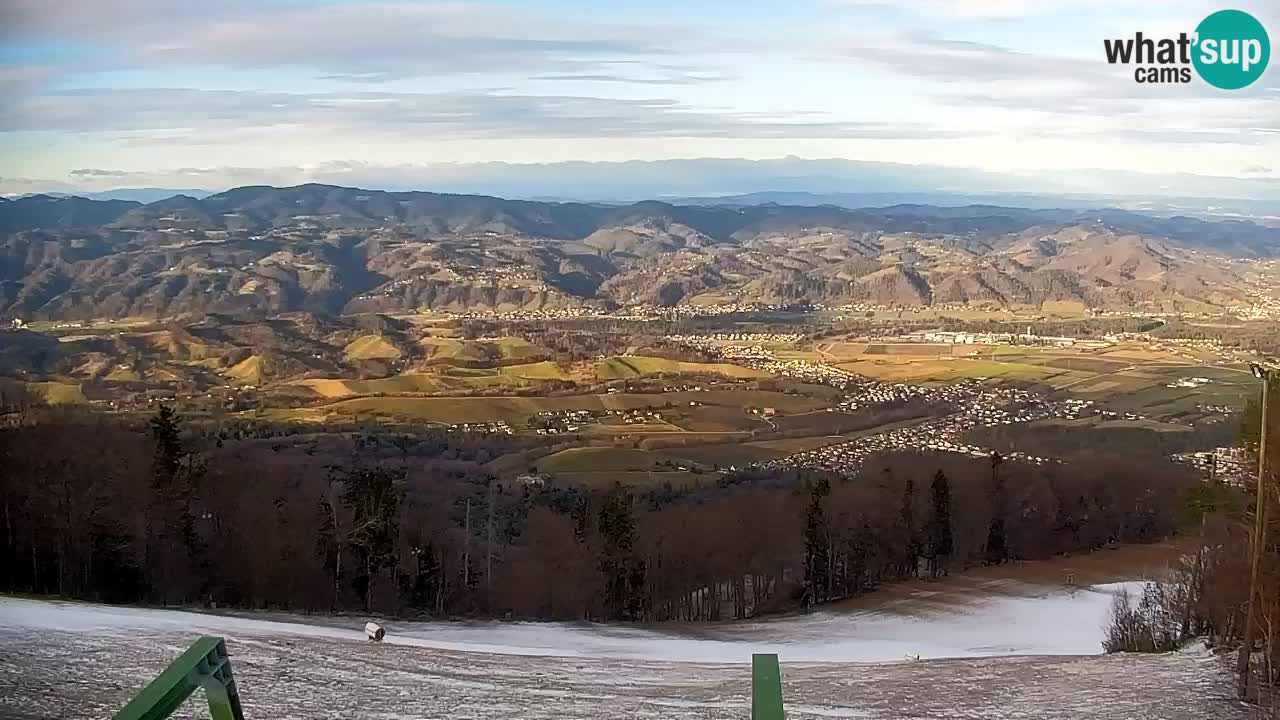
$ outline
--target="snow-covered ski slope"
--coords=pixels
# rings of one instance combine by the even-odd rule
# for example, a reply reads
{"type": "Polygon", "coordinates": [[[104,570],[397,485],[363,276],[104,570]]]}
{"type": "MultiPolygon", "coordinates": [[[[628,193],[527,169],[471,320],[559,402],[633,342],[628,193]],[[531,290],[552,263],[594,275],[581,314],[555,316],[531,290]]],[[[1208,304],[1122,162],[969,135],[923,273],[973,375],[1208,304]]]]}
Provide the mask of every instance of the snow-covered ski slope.
{"type": "Polygon", "coordinates": [[[962,603],[819,613],[756,622],[707,626],[681,633],[626,626],[517,623],[418,623],[387,621],[388,639],[380,645],[364,641],[363,619],[236,616],[0,598],[0,718],[106,718],[199,634],[226,636],[249,718],[256,720],[455,718],[748,718],[751,652],[779,652],[790,718],[1245,718],[1248,713],[1230,699],[1231,685],[1220,660],[1202,651],[1159,656],[1097,656],[1113,585],[1075,591],[998,594],[962,603]]]}

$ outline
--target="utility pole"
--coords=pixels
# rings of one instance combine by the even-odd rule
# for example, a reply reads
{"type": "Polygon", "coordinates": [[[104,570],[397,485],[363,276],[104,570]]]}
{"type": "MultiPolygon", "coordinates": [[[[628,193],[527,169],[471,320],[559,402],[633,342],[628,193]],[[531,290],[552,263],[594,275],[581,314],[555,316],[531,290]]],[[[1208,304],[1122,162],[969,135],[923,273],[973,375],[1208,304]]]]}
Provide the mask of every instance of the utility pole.
{"type": "Polygon", "coordinates": [[[491,576],[493,549],[494,513],[494,487],[497,479],[490,476],[488,486],[487,506],[488,504],[487,519],[486,564],[486,610],[491,612],[492,608],[491,587],[491,576]]]}
{"type": "Polygon", "coordinates": [[[1255,517],[1248,600],[1246,606],[1245,630],[1237,661],[1237,669],[1239,685],[1238,691],[1240,699],[1247,700],[1249,693],[1250,662],[1253,647],[1257,598],[1257,582],[1262,551],[1265,541],[1265,477],[1267,450],[1267,432],[1269,387],[1274,369],[1255,363],[1250,365],[1253,375],[1263,381],[1260,426],[1259,451],[1255,517]]]}

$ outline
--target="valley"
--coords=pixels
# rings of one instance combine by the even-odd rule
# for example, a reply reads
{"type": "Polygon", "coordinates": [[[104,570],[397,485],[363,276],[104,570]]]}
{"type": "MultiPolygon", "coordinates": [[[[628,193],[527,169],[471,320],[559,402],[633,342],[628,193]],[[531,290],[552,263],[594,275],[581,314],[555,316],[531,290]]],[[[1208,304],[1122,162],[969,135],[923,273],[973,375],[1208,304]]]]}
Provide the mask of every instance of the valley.
{"type": "MultiPolygon", "coordinates": [[[[1255,415],[1258,383],[1249,368],[1280,350],[1280,268],[1273,227],[1123,213],[903,206],[877,209],[544,203],[311,186],[256,188],[142,204],[31,197],[0,204],[0,421],[6,523],[0,574],[4,590],[109,604],[0,597],[0,632],[17,672],[1,685],[21,713],[54,673],[68,680],[44,699],[66,718],[93,716],[76,652],[137,675],[153,674],[194,631],[226,634],[246,688],[263,688],[256,714],[305,719],[356,706],[391,718],[414,712],[454,713],[473,703],[476,717],[596,717],[603,702],[662,717],[746,717],[742,665],[753,651],[776,649],[783,657],[789,717],[1008,717],[1069,718],[1102,704],[1113,718],[1140,716],[1157,696],[1176,699],[1172,718],[1239,717],[1210,615],[1193,617],[1207,639],[1165,656],[1100,656],[1118,591],[1169,579],[1214,536],[1227,548],[1255,466],[1241,431],[1255,415]],[[392,634],[384,646],[360,642],[355,616],[380,618],[392,634]],[[323,659],[320,674],[294,672],[303,657],[323,659]]],[[[137,688],[117,679],[99,701],[113,707],[137,688]]]]}

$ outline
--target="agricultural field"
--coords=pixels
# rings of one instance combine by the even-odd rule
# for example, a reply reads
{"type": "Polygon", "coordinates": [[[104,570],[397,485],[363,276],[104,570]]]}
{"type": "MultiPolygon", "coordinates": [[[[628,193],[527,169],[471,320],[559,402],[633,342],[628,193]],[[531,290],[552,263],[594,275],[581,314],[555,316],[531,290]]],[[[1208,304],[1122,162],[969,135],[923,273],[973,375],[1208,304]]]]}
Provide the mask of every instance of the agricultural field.
{"type": "Polygon", "coordinates": [[[773,426],[767,421],[746,411],[744,407],[704,405],[699,407],[687,407],[666,414],[667,421],[686,431],[708,433],[748,433],[752,431],[769,429],[773,426]]]}
{"type": "Polygon", "coordinates": [[[748,388],[728,388],[651,394],[630,394],[626,393],[548,397],[360,397],[309,408],[276,409],[267,412],[270,417],[286,420],[319,421],[329,417],[349,419],[363,417],[392,421],[437,423],[442,424],[505,422],[520,425],[541,412],[584,410],[596,412],[689,407],[689,403],[736,408],[747,406],[777,408],[779,412],[806,412],[826,407],[826,402],[814,398],[748,388]]]}
{"type": "Polygon", "coordinates": [[[653,469],[667,460],[656,453],[648,450],[627,448],[606,448],[584,447],[567,449],[539,459],[536,465],[538,471],[549,473],[595,471],[629,471],[653,469]]]}
{"type": "MultiPolygon", "coordinates": [[[[603,382],[662,374],[679,375],[717,375],[728,378],[747,379],[766,377],[770,374],[734,364],[681,362],[649,357],[626,356],[610,358],[596,363],[568,366],[549,360],[482,367],[468,367],[428,362],[427,368],[389,377],[366,380],[335,378],[309,378],[293,383],[308,388],[322,398],[349,398],[371,395],[463,393],[472,390],[506,387],[523,388],[550,381],[603,382]]],[[[239,382],[261,383],[260,357],[254,356],[224,371],[225,375],[239,382]]],[[[456,359],[471,351],[465,345],[436,345],[446,349],[446,354],[456,359]]],[[[520,353],[523,346],[513,345],[508,348],[510,358],[520,353]]],[[[374,346],[371,342],[360,345],[366,350],[374,346]]]]}
{"type": "Polygon", "coordinates": [[[617,484],[622,486],[640,488],[661,486],[667,483],[674,488],[686,488],[714,481],[721,475],[716,472],[666,470],[630,471],[596,471],[564,472],[554,475],[559,484],[589,487],[611,487],[617,484]]]}
{"type": "Polygon", "coordinates": [[[411,373],[380,379],[366,380],[318,379],[299,380],[298,385],[308,388],[324,398],[339,398],[363,395],[424,393],[436,392],[449,389],[439,376],[416,373],[411,373]]]}
{"type": "Polygon", "coordinates": [[[533,465],[537,472],[552,475],[559,483],[590,486],[620,484],[627,485],[658,485],[664,483],[680,486],[714,480],[718,475],[689,460],[663,452],[631,448],[591,447],[567,449],[538,459],[533,465]]]}
{"type": "Polygon", "coordinates": [[[970,379],[1029,382],[1057,386],[1088,379],[1091,375],[1083,372],[1005,360],[994,360],[980,356],[976,358],[923,356],[913,357],[897,355],[874,357],[839,363],[837,367],[861,375],[889,382],[948,382],[970,379]]]}
{"type": "Polygon", "coordinates": [[[263,381],[263,373],[262,368],[263,360],[262,356],[254,355],[240,362],[225,370],[223,374],[237,383],[258,385],[263,381]]]}
{"type": "Polygon", "coordinates": [[[676,361],[663,358],[639,356],[620,356],[606,359],[594,365],[594,374],[597,379],[604,380],[623,379],[662,374],[680,375],[703,374],[712,374],[735,378],[753,378],[768,377],[769,373],[743,366],[726,363],[700,363],[676,361]]]}
{"type": "Polygon", "coordinates": [[[402,353],[396,346],[380,335],[368,335],[355,339],[344,348],[344,356],[350,361],[374,360],[381,359],[393,360],[400,358],[402,353]]]}
{"type": "Polygon", "coordinates": [[[37,383],[28,383],[27,388],[38,397],[42,398],[47,404],[54,405],[82,404],[88,402],[79,384],[56,382],[39,382],[37,383]]]}

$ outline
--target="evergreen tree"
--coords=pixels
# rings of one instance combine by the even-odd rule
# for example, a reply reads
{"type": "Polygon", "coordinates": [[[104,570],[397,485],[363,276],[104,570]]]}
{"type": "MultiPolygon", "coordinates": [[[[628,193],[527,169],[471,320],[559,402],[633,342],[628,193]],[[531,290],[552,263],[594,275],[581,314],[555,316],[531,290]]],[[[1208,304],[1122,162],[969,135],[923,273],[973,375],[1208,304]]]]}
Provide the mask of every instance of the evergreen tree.
{"type": "Polygon", "coordinates": [[[608,619],[636,620],[642,618],[646,603],[643,596],[645,584],[645,565],[634,555],[635,521],[632,515],[629,497],[619,492],[608,499],[600,509],[598,524],[602,545],[599,560],[599,568],[605,578],[604,605],[608,619]]]}
{"type": "Polygon", "coordinates": [[[366,611],[372,610],[372,584],[381,570],[394,567],[399,533],[399,507],[402,494],[403,472],[386,468],[368,468],[351,471],[347,474],[342,497],[343,504],[351,511],[351,527],[347,535],[347,542],[356,561],[356,569],[352,584],[363,599],[366,611]]]}
{"type": "Polygon", "coordinates": [[[830,493],[830,486],[827,478],[821,478],[811,488],[811,498],[806,514],[805,531],[805,605],[821,602],[830,598],[831,570],[830,540],[823,507],[823,499],[830,493]]]}
{"type": "Polygon", "coordinates": [[[154,444],[152,471],[152,480],[153,488],[166,488],[172,485],[179,471],[183,450],[179,433],[180,418],[171,406],[161,405],[156,415],[150,419],[151,434],[154,444]]]}
{"type": "Polygon", "coordinates": [[[999,467],[1003,461],[999,454],[993,450],[991,457],[992,486],[991,495],[992,516],[990,521],[985,548],[985,560],[988,565],[1000,565],[1008,559],[1008,551],[1004,517],[1006,510],[1005,492],[1003,479],[999,472],[999,467]]]}
{"type": "Polygon", "coordinates": [[[150,433],[154,444],[151,474],[151,490],[146,519],[145,571],[153,599],[162,603],[181,602],[187,600],[191,558],[198,543],[190,506],[191,495],[190,474],[183,469],[184,451],[180,436],[180,418],[170,406],[162,405],[150,421],[150,433]]]}
{"type": "Polygon", "coordinates": [[[953,539],[951,523],[951,504],[949,482],[943,471],[939,469],[934,477],[931,489],[932,499],[932,513],[928,524],[927,541],[927,556],[930,560],[932,575],[937,577],[944,573],[945,566],[953,551],[953,539]]]}
{"type": "Polygon", "coordinates": [[[336,509],[327,497],[321,497],[317,510],[320,528],[316,544],[316,553],[327,576],[331,581],[333,588],[331,607],[335,609],[339,606],[342,569],[341,564],[341,541],[336,521],[336,509]]]}
{"type": "Polygon", "coordinates": [[[590,532],[590,508],[588,499],[586,494],[579,495],[572,508],[571,512],[571,516],[573,523],[573,530],[575,538],[579,544],[585,543],[590,532]]]}
{"type": "Polygon", "coordinates": [[[906,537],[906,543],[900,565],[900,572],[905,575],[913,577],[917,574],[919,557],[922,549],[914,511],[914,479],[907,478],[904,488],[899,521],[906,537]]]}

